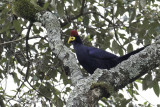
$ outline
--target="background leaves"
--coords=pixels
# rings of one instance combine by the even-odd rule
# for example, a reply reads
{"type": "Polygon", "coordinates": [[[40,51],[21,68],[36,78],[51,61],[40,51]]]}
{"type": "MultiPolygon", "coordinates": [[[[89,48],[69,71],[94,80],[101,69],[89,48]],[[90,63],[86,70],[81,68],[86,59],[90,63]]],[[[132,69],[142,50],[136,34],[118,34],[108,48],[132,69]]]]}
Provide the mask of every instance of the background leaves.
{"type": "MultiPolygon", "coordinates": [[[[27,62],[26,37],[29,26],[29,21],[19,17],[15,16],[12,10],[13,4],[6,0],[1,0],[0,3],[0,84],[0,92],[1,96],[0,101],[1,106],[37,106],[39,103],[43,106],[55,106],[60,107],[64,106],[71,90],[73,88],[69,76],[69,70],[63,66],[63,62],[58,59],[56,55],[54,55],[49,47],[46,32],[44,28],[35,24],[31,28],[28,42],[29,44],[28,52],[30,60],[29,61],[29,74],[26,73],[28,64],[27,62]],[[13,92],[10,95],[6,90],[9,83],[3,82],[7,80],[8,81],[12,80],[12,84],[17,84],[9,92],[13,92]],[[28,77],[28,81],[25,81],[26,74],[28,77]]],[[[77,29],[79,34],[81,35],[85,44],[89,46],[94,46],[109,51],[118,55],[122,55],[143,46],[148,45],[154,42],[154,37],[159,36],[160,27],[159,20],[160,16],[158,0],[53,0],[46,2],[42,0],[37,0],[40,6],[56,15],[61,23],[62,33],[62,41],[64,41],[64,45],[68,46],[67,41],[71,29],[77,29]]],[[[137,84],[142,84],[143,90],[152,89],[157,97],[160,94],[159,83],[160,78],[159,67],[126,87],[126,90],[131,97],[127,98],[120,92],[116,93],[108,99],[103,98],[99,103],[102,107],[107,105],[108,106],[137,106],[134,102],[137,100],[136,95],[141,95],[138,92],[141,86],[137,84]]],[[[144,106],[148,107],[153,106],[150,102],[146,101],[143,103],[137,105],[140,106],[144,106]]],[[[83,74],[87,75],[86,72],[83,74]]]]}

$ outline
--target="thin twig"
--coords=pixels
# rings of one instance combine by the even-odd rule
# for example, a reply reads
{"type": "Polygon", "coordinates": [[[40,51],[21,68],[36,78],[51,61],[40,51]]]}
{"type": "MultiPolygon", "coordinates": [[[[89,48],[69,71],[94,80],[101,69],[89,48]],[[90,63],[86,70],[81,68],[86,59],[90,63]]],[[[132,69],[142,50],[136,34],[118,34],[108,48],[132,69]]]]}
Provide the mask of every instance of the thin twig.
{"type": "Polygon", "coordinates": [[[4,42],[5,43],[0,43],[0,45],[3,45],[15,42],[20,41],[26,38],[27,37],[24,37],[22,38],[10,41],[4,42]]]}
{"type": "Polygon", "coordinates": [[[16,94],[6,102],[10,102],[8,101],[13,100],[15,97],[16,99],[17,94],[19,93],[21,88],[24,84],[24,80],[17,90],[16,94]]]}
{"type": "MultiPolygon", "coordinates": [[[[123,46],[119,40],[117,32],[115,26],[113,26],[114,31],[116,40],[118,41],[120,47],[125,50],[126,53],[126,50],[123,46]]],[[[115,10],[112,10],[112,18],[114,24],[114,12],[113,11],[115,10]]],[[[114,8],[113,7],[113,9],[114,9],[114,8]]]]}
{"type": "MultiPolygon", "coordinates": [[[[10,100],[14,100],[12,99],[16,98],[17,94],[20,92],[20,88],[21,89],[24,84],[25,86],[24,82],[26,81],[22,81],[20,78],[21,83],[22,82],[20,86],[18,88],[16,93],[12,98],[8,99],[6,104],[7,106],[8,101],[10,104],[10,100]]],[[[28,88],[27,85],[26,87],[28,88]]],[[[23,69],[22,70],[23,72],[23,69]]]]}
{"type": "Polygon", "coordinates": [[[52,101],[52,100],[42,93],[35,88],[30,84],[28,80],[26,80],[27,82],[30,86],[31,87],[37,92],[41,95],[45,97],[47,100],[52,101]]]}
{"type": "MultiPolygon", "coordinates": [[[[0,45],[4,45],[9,44],[11,43],[20,41],[26,38],[27,37],[24,37],[22,38],[10,41],[4,42],[5,43],[0,43],[0,45]]],[[[45,37],[35,36],[34,37],[30,37],[29,40],[31,39],[40,38],[45,40],[48,41],[45,37]]]]}
{"type": "Polygon", "coordinates": [[[28,79],[30,66],[30,58],[28,54],[29,52],[29,47],[30,49],[28,42],[29,38],[29,34],[32,26],[33,24],[33,22],[30,22],[30,24],[28,28],[28,30],[26,36],[26,56],[28,61],[27,65],[27,69],[25,77],[24,81],[25,80],[26,81],[28,79]]]}
{"type": "Polygon", "coordinates": [[[82,0],[82,5],[81,9],[80,14],[83,14],[84,9],[85,5],[85,0],[82,0]]]}
{"type": "Polygon", "coordinates": [[[125,50],[126,53],[126,50],[121,43],[118,38],[118,35],[116,30],[114,26],[113,28],[115,33],[116,40],[118,41],[120,47],[125,50]]]}
{"type": "Polygon", "coordinates": [[[114,25],[112,26],[118,26],[113,23],[108,19],[99,13],[94,11],[88,11],[90,12],[81,13],[74,17],[70,18],[66,21],[63,23],[61,23],[61,27],[63,27],[74,20],[80,17],[81,16],[91,14],[95,14],[99,16],[109,23],[110,24],[114,25]]]}

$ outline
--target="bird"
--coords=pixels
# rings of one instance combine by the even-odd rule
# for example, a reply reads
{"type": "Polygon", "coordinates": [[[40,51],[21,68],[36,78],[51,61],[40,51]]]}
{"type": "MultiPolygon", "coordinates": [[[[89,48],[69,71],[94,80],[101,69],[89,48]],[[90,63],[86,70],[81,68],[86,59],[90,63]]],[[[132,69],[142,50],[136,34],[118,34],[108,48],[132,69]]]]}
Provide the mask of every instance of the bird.
{"type": "Polygon", "coordinates": [[[123,61],[128,59],[130,56],[135,54],[143,50],[145,47],[140,48],[129,53],[122,56],[118,56],[116,55],[101,49],[93,47],[91,47],[83,45],[83,43],[81,39],[76,30],[71,30],[70,32],[70,36],[68,40],[68,44],[72,43],[73,45],[74,50],[76,54],[78,60],[80,64],[89,74],[93,74],[94,72],[97,68],[102,69],[106,69],[110,70],[112,68],[116,66],[123,61]]]}

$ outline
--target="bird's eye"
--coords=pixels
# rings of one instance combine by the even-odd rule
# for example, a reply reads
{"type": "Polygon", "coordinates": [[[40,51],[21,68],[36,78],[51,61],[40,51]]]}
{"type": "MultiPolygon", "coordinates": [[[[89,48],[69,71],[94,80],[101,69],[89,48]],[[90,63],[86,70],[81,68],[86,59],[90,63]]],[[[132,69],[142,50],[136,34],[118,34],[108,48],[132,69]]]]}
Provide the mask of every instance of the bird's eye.
{"type": "Polygon", "coordinates": [[[74,39],[75,41],[75,37],[71,37],[72,42],[74,39]]]}

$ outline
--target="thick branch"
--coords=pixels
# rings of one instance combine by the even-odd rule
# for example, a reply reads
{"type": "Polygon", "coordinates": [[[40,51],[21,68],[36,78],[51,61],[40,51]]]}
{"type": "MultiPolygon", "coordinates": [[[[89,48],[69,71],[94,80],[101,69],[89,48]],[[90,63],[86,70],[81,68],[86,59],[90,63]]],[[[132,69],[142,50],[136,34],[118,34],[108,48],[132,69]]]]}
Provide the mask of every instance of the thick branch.
{"type": "Polygon", "coordinates": [[[151,45],[147,47],[142,51],[130,57],[128,60],[124,61],[115,67],[110,70],[105,70],[97,69],[94,74],[90,76],[86,79],[84,79],[78,82],[78,83],[74,89],[71,93],[69,98],[68,100],[67,107],[79,106],[81,107],[85,106],[90,107],[94,106],[95,102],[98,102],[98,100],[105,96],[107,98],[115,92],[124,87],[128,84],[134,81],[143,75],[149,72],[160,65],[160,37],[158,37],[156,43],[151,45]]]}
{"type": "Polygon", "coordinates": [[[49,43],[50,48],[54,51],[52,52],[55,53],[60,60],[63,61],[64,65],[70,68],[72,83],[75,84],[76,84],[79,79],[83,78],[79,68],[78,64],[74,63],[76,62],[76,58],[74,54],[70,51],[70,49],[66,47],[63,43],[61,39],[61,35],[60,30],[61,32],[60,24],[56,16],[56,15],[53,14],[49,12],[46,12],[41,15],[40,13],[37,15],[39,20],[43,25],[46,28],[48,37],[49,43]]]}

